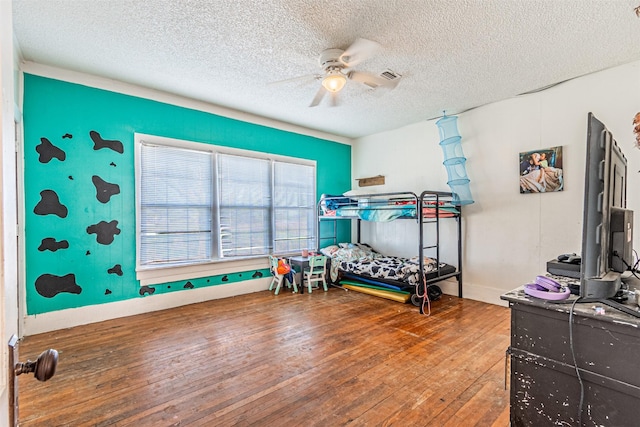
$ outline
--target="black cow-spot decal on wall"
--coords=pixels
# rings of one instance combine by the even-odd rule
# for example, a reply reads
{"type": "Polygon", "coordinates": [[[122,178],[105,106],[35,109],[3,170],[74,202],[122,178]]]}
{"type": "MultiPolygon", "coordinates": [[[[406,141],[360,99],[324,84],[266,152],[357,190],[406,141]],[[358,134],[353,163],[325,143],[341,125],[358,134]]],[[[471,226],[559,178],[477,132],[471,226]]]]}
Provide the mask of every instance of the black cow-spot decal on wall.
{"type": "Polygon", "coordinates": [[[54,214],[62,218],[66,217],[68,213],[68,208],[61,203],[56,192],[52,190],[44,190],[40,192],[41,199],[35,207],[33,212],[38,215],[43,215],[54,214]]]}
{"type": "Polygon", "coordinates": [[[103,180],[99,176],[96,175],[92,176],[92,181],[96,189],[96,196],[97,200],[104,204],[108,202],[112,196],[120,193],[120,188],[117,184],[109,183],[103,180]]]}
{"type": "Polygon", "coordinates": [[[114,236],[120,234],[121,230],[117,228],[118,223],[117,219],[109,222],[101,221],[88,227],[87,228],[87,234],[96,234],[98,243],[105,245],[111,244],[114,240],[114,236]]]}
{"type": "Polygon", "coordinates": [[[263,276],[263,275],[260,271],[256,271],[252,276],[252,278],[259,278],[263,276]]]}
{"type": "Polygon", "coordinates": [[[52,144],[48,139],[43,137],[40,144],[35,148],[39,155],[39,161],[42,163],[47,163],[54,158],[56,158],[61,161],[65,160],[66,156],[65,152],[61,149],[52,144]]]}
{"type": "Polygon", "coordinates": [[[225,282],[229,281],[229,279],[227,275],[224,275],[221,279],[221,281],[225,282]]]}
{"type": "Polygon", "coordinates": [[[60,249],[65,249],[69,248],[69,244],[67,240],[56,241],[56,238],[44,238],[41,242],[40,246],[38,248],[39,251],[43,251],[48,250],[54,252],[60,249]]]}
{"type": "Polygon", "coordinates": [[[110,289],[106,289],[105,291],[105,295],[109,295],[113,293],[112,292],[110,289]]]}
{"type": "Polygon", "coordinates": [[[123,272],[120,264],[116,264],[111,268],[106,271],[110,274],[115,274],[119,276],[123,276],[123,272]]]}
{"type": "Polygon", "coordinates": [[[111,161],[110,166],[116,167],[116,165],[113,161],[112,163],[111,161]]]}
{"type": "Polygon", "coordinates": [[[83,290],[79,285],[75,283],[75,274],[68,274],[64,276],[57,276],[50,274],[43,274],[36,279],[35,286],[37,292],[44,297],[51,298],[60,293],[80,294],[83,290]]]}
{"type": "Polygon", "coordinates": [[[86,256],[91,255],[91,252],[88,250],[87,250],[85,255],[88,255],[86,256]]]}
{"type": "Polygon", "coordinates": [[[121,154],[124,152],[123,145],[121,141],[115,140],[106,140],[102,138],[98,132],[92,130],[89,135],[94,143],[94,150],[98,150],[104,148],[108,148],[121,154]]]}
{"type": "Polygon", "coordinates": [[[194,285],[189,281],[184,285],[184,289],[193,289],[194,287],[194,285]]]}
{"type": "Polygon", "coordinates": [[[69,139],[73,138],[72,134],[67,133],[61,137],[64,139],[69,139]]]}
{"type": "Polygon", "coordinates": [[[70,180],[74,180],[73,176],[69,175],[71,176],[68,176],[69,181],[70,180]]]}
{"type": "Polygon", "coordinates": [[[155,291],[156,289],[152,287],[146,286],[142,286],[139,292],[141,296],[144,296],[145,294],[152,295],[155,291]]]}

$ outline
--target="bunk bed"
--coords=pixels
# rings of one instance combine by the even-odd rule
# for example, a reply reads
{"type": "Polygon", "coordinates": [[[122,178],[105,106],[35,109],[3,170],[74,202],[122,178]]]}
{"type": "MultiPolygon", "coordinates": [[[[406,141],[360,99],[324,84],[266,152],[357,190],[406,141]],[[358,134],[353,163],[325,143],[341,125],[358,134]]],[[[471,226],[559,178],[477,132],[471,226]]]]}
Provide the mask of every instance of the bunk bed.
{"type": "Polygon", "coordinates": [[[333,284],[339,286],[342,280],[356,279],[368,283],[391,287],[410,293],[410,301],[423,310],[426,301],[437,299],[442,293],[437,283],[446,279],[456,278],[458,286],[458,296],[462,298],[462,253],[461,230],[461,206],[456,204],[456,196],[452,193],[436,191],[424,191],[419,195],[412,192],[401,192],[374,194],[364,194],[350,197],[322,195],[317,205],[318,215],[318,250],[331,259],[330,280],[333,284]],[[411,258],[403,258],[388,256],[380,253],[361,241],[361,221],[394,221],[397,220],[415,220],[419,238],[416,256],[411,258]],[[457,260],[450,260],[453,264],[446,263],[440,258],[441,230],[441,222],[450,219],[456,220],[457,260]],[[337,222],[346,221],[356,221],[357,230],[355,242],[338,242],[337,222]],[[333,221],[333,227],[322,227],[328,221],[333,221]],[[324,228],[325,235],[320,234],[324,228]]]}

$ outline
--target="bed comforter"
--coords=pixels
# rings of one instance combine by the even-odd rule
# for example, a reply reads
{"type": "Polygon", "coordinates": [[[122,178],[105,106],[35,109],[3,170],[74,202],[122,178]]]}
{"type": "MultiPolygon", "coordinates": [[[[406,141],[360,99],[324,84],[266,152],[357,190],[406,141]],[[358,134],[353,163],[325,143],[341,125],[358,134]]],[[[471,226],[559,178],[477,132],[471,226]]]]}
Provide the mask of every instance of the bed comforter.
{"type": "MultiPolygon", "coordinates": [[[[418,257],[408,258],[395,257],[382,255],[366,245],[354,243],[341,243],[340,246],[330,246],[320,251],[331,258],[330,276],[332,281],[337,281],[339,270],[355,274],[363,274],[371,277],[398,281],[414,286],[420,282],[420,269],[418,257]]],[[[425,273],[437,270],[437,265],[434,259],[425,257],[424,268],[425,273]]]]}

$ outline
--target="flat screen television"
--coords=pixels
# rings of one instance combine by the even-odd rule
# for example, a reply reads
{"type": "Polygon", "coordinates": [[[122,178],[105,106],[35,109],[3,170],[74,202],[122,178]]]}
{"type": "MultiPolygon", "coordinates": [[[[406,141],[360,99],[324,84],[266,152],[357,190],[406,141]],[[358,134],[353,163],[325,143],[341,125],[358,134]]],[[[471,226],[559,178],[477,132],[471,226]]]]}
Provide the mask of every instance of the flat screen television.
{"type": "Polygon", "coordinates": [[[640,317],[640,313],[611,299],[617,294],[621,286],[622,274],[633,266],[632,238],[633,228],[633,211],[626,209],[627,160],[610,132],[593,114],[589,112],[588,117],[584,202],[580,298],[585,301],[598,301],[610,306],[640,317]]]}

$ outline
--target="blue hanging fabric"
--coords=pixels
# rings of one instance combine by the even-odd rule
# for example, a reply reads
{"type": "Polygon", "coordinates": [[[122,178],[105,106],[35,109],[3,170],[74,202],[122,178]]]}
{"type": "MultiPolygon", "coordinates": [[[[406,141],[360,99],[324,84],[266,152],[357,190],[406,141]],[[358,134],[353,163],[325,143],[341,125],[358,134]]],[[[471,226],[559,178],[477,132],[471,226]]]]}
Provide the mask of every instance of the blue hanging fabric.
{"type": "Polygon", "coordinates": [[[447,183],[450,187],[454,197],[453,203],[457,205],[464,205],[474,203],[469,186],[470,181],[467,176],[465,164],[466,160],[464,156],[460,142],[461,140],[457,127],[457,116],[444,116],[436,122],[439,130],[440,138],[440,145],[443,151],[444,157],[443,163],[447,171],[448,179],[447,183]]]}

